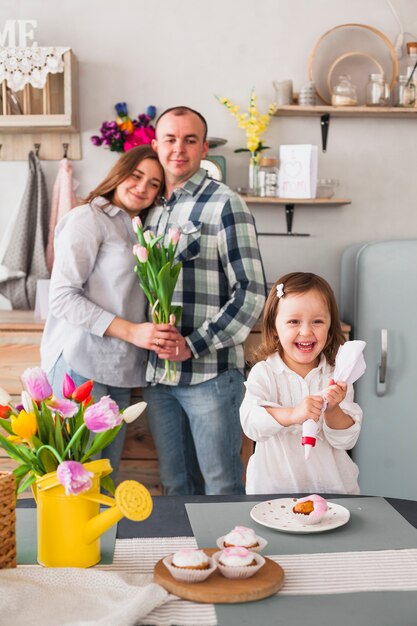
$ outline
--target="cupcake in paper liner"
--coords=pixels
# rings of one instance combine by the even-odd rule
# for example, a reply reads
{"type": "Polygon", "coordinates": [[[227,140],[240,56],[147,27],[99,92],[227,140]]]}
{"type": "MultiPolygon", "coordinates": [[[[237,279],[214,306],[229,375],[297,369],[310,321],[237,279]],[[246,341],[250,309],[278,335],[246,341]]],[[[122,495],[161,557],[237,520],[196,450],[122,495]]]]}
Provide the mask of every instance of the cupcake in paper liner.
{"type": "Polygon", "coordinates": [[[312,494],[303,498],[298,499],[292,510],[294,515],[301,524],[306,525],[312,525],[321,522],[328,509],[327,501],[322,497],[316,494],[312,494]]]}
{"type": "Polygon", "coordinates": [[[218,551],[213,554],[213,558],[221,574],[227,578],[232,579],[242,579],[251,577],[265,564],[265,560],[262,556],[243,547],[231,547],[218,551]]]}
{"type": "Polygon", "coordinates": [[[254,552],[259,552],[267,545],[267,541],[263,538],[258,536],[252,528],[241,526],[235,526],[230,532],[223,536],[218,538],[216,541],[217,546],[221,549],[232,547],[244,547],[254,552]]]}
{"type": "Polygon", "coordinates": [[[194,549],[182,549],[164,558],[163,562],[173,577],[178,580],[189,583],[197,583],[206,580],[215,570],[217,566],[214,559],[205,554],[204,550],[194,549]]]}

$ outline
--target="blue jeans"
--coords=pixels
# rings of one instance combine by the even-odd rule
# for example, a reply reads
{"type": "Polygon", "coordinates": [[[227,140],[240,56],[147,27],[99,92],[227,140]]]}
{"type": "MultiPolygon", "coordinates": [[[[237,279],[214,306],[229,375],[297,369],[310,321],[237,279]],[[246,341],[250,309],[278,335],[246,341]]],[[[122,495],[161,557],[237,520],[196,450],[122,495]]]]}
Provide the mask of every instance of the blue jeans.
{"type": "Polygon", "coordinates": [[[158,453],[161,481],[166,495],[191,495],[204,492],[201,486],[200,476],[203,478],[206,495],[237,494],[244,494],[244,488],[242,479],[243,469],[240,453],[242,439],[239,415],[239,410],[244,394],[244,378],[238,370],[229,370],[206,382],[188,386],[169,386],[160,384],[142,389],[143,396],[148,404],[148,420],[158,453]]]}
{"type": "MultiPolygon", "coordinates": [[[[77,387],[84,383],[89,379],[79,375],[68,366],[61,355],[54,367],[48,374],[48,379],[52,387],[54,395],[59,398],[63,398],[62,386],[65,373],[69,374],[77,387]]],[[[126,408],[130,405],[131,393],[131,389],[104,385],[95,381],[91,394],[95,402],[104,396],[109,395],[118,405],[120,410],[126,408]]],[[[113,469],[112,478],[115,479],[118,471],[126,433],[126,424],[123,424],[121,429],[113,441],[105,448],[101,452],[99,456],[102,458],[108,458],[113,469]]]]}

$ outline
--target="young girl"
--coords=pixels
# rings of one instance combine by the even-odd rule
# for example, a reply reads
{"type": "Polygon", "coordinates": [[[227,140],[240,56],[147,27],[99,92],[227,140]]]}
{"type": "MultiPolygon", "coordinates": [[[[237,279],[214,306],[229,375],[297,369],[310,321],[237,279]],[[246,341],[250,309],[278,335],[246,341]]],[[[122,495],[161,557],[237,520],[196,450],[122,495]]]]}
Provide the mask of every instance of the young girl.
{"type": "Polygon", "coordinates": [[[334,293],[327,282],[316,274],[296,272],[281,277],[272,288],[266,303],[263,318],[263,342],[256,356],[258,361],[251,370],[246,385],[246,394],[240,410],[241,422],[245,434],[257,443],[248,465],[246,489],[247,494],[272,493],[335,493],[358,494],[358,468],[345,451],[355,446],[361,428],[362,410],[353,401],[353,387],[332,379],[336,353],[345,340],[341,329],[334,293]],[[315,446],[306,461],[301,441],[303,421],[314,419],[319,425],[315,446]],[[327,400],[327,407],[323,414],[323,398],[327,400]],[[326,388],[326,394],[319,395],[326,388]]]}

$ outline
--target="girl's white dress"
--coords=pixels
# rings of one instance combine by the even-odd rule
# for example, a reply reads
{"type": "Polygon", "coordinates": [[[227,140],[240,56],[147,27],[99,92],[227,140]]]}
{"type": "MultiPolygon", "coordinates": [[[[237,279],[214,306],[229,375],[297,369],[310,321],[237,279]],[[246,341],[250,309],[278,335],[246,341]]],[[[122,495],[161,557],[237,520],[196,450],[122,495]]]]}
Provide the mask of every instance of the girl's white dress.
{"type": "Polygon", "coordinates": [[[314,395],[326,388],[333,375],[334,368],[328,365],[323,355],[318,366],[311,371],[303,378],[288,368],[277,353],[253,366],[246,383],[246,394],[240,410],[242,429],[248,437],[256,442],[255,452],[250,458],[247,469],[246,494],[287,493],[326,493],[359,494],[358,468],[346,452],[354,446],[360,433],[362,414],[360,407],[353,401],[353,388],[350,384],[345,399],[340,405],[341,409],[355,421],[349,429],[337,430],[329,428],[321,417],[315,446],[311,451],[308,461],[304,457],[304,448],[301,443],[302,428],[299,424],[283,428],[263,407],[295,407],[306,395],[314,395]]]}

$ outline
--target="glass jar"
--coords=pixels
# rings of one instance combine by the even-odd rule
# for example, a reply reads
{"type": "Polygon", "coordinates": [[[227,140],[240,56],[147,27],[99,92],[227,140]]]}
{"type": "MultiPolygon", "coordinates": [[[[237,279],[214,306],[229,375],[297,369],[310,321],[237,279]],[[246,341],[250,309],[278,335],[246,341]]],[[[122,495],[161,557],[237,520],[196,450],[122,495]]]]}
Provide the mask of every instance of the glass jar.
{"type": "Polygon", "coordinates": [[[333,106],[354,106],[358,103],[356,87],[351,81],[351,77],[348,75],[341,75],[333,89],[332,97],[331,101],[333,106]]]}
{"type": "Polygon", "coordinates": [[[384,74],[370,74],[368,78],[368,82],[366,88],[366,106],[388,106],[389,102],[390,94],[390,90],[389,86],[386,81],[384,74]]]}
{"type": "Polygon", "coordinates": [[[260,168],[258,176],[259,190],[259,195],[262,197],[278,197],[278,176],[279,174],[277,166],[277,159],[274,157],[262,157],[260,163],[260,168]]]}
{"type": "Polygon", "coordinates": [[[411,80],[408,84],[409,76],[400,75],[398,79],[395,90],[395,106],[404,107],[412,107],[415,105],[416,95],[416,84],[411,80]]]}

